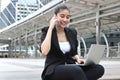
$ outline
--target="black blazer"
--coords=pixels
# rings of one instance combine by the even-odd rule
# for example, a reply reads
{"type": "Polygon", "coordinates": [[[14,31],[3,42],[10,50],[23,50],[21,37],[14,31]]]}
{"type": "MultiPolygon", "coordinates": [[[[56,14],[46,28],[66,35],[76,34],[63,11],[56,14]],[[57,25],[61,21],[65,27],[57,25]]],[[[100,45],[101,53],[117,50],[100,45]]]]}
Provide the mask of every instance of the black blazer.
{"type": "MultiPolygon", "coordinates": [[[[77,48],[78,44],[77,37],[77,33],[75,29],[69,28],[65,28],[64,31],[65,29],[65,33],[70,44],[71,48],[71,50],[65,54],[63,54],[63,53],[60,49],[58,40],[56,30],[56,28],[54,28],[52,32],[51,47],[51,48],[47,56],[46,57],[45,65],[42,75],[42,80],[49,80],[48,77],[53,74],[54,70],[57,65],[66,64],[64,63],[71,64],[75,63],[75,61],[72,57],[77,54],[77,48]]],[[[47,33],[48,27],[44,27],[42,30],[41,41],[41,44],[45,38],[45,37],[47,33]]]]}

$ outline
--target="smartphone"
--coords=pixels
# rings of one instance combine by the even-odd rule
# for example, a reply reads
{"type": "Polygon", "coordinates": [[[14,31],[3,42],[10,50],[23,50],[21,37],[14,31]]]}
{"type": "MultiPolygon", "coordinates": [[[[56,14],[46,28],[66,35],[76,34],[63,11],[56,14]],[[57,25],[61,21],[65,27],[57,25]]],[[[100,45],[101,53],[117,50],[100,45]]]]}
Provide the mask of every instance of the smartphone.
{"type": "Polygon", "coordinates": [[[59,26],[60,24],[60,22],[58,21],[56,21],[56,26],[59,26]]]}

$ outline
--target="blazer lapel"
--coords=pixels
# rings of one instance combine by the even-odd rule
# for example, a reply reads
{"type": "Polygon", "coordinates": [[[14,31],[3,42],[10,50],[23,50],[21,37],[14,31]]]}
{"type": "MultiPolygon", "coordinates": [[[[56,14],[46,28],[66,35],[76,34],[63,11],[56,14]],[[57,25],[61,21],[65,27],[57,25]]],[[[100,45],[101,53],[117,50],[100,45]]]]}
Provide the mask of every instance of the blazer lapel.
{"type": "Polygon", "coordinates": [[[52,35],[53,35],[53,39],[52,37],[53,41],[52,39],[53,42],[56,48],[62,52],[60,49],[59,42],[58,44],[58,39],[56,31],[56,28],[54,28],[52,35]]]}
{"type": "MultiPolygon", "coordinates": [[[[73,50],[75,48],[74,41],[72,37],[73,37],[73,35],[71,31],[72,30],[70,30],[67,28],[63,29],[65,30],[65,33],[68,40],[71,46],[71,50],[73,50]]],[[[60,53],[63,53],[60,48],[58,41],[56,30],[56,29],[55,27],[52,33],[53,37],[52,39],[54,40],[52,40],[56,48],[60,51],[62,52],[60,53]]]]}
{"type": "Polygon", "coordinates": [[[71,50],[73,50],[75,48],[74,41],[72,37],[73,37],[73,35],[69,29],[67,28],[65,28],[65,30],[66,36],[71,46],[71,50]]]}

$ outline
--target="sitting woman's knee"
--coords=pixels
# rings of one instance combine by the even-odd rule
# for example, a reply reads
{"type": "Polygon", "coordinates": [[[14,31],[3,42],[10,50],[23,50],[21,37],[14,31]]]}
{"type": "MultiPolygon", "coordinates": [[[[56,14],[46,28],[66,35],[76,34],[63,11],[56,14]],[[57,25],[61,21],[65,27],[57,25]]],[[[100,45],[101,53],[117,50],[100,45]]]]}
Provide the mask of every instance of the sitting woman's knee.
{"type": "Polygon", "coordinates": [[[104,74],[105,70],[103,66],[101,65],[97,65],[100,76],[100,77],[104,74]]]}

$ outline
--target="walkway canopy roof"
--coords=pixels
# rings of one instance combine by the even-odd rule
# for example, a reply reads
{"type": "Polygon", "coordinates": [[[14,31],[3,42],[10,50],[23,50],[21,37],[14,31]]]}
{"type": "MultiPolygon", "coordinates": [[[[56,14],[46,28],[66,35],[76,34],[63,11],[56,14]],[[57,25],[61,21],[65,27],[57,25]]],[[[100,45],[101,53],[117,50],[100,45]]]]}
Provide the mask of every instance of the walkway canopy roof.
{"type": "MultiPolygon", "coordinates": [[[[38,34],[40,33],[40,29],[45,26],[49,25],[49,21],[53,15],[53,8],[57,5],[63,3],[67,5],[70,8],[71,12],[71,23],[69,25],[72,27],[76,28],[78,30],[78,34],[81,36],[88,36],[94,34],[96,31],[96,23],[97,25],[99,24],[101,29],[100,31],[104,32],[104,33],[120,31],[120,0],[52,0],[51,2],[44,6],[34,13],[19,21],[1,30],[0,31],[0,39],[15,39],[19,37],[23,37],[23,39],[26,35],[26,33],[30,36],[34,36],[35,30],[38,34]],[[95,21],[99,20],[98,22],[95,21]],[[99,22],[100,21],[100,24],[99,22]]],[[[38,37],[40,37],[39,35],[38,37]]]]}

